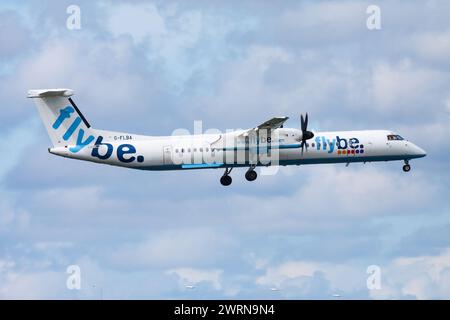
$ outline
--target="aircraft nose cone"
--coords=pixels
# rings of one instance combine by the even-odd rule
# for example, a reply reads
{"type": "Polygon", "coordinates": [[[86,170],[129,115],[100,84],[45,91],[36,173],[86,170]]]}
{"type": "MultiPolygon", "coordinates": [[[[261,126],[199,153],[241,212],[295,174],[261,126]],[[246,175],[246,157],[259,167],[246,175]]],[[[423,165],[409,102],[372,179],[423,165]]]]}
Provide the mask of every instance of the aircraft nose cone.
{"type": "Polygon", "coordinates": [[[425,150],[421,148],[416,145],[412,144],[412,149],[411,147],[412,154],[413,156],[418,158],[425,157],[427,154],[425,150]]]}

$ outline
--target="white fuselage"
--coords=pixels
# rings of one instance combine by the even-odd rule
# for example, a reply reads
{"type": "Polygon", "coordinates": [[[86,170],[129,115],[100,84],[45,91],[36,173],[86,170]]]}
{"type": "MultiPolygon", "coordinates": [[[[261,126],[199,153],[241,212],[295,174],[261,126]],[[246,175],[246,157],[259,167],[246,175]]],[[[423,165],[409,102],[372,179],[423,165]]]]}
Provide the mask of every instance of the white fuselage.
{"type": "Polygon", "coordinates": [[[384,130],[317,132],[308,131],[308,115],[300,115],[300,129],[282,127],[289,117],[273,117],[257,126],[247,130],[237,130],[225,133],[192,135],[177,135],[157,137],[107,131],[92,128],[73,100],[73,90],[62,88],[54,89],[37,89],[28,91],[28,97],[35,100],[37,109],[53,145],[48,152],[64,157],[142,170],[176,170],[218,168],[226,168],[220,181],[223,186],[231,185],[232,180],[229,174],[234,167],[248,167],[245,177],[248,181],[253,181],[258,177],[254,168],[258,166],[267,166],[384,161],[401,160],[405,161],[404,172],[410,172],[409,160],[426,156],[425,151],[397,134],[384,130]]]}
{"type": "Polygon", "coordinates": [[[396,135],[390,131],[378,130],[319,132],[314,132],[314,137],[308,141],[302,150],[300,129],[279,128],[271,131],[269,143],[265,137],[250,141],[242,136],[243,131],[236,131],[225,134],[214,134],[179,136],[169,136],[155,137],[95,130],[96,137],[93,142],[75,153],[70,151],[70,146],[62,146],[48,149],[51,153],[66,157],[143,170],[168,170],[241,167],[257,166],[363,162],[401,160],[408,160],[425,156],[425,151],[407,140],[389,140],[388,135],[396,135]]]}

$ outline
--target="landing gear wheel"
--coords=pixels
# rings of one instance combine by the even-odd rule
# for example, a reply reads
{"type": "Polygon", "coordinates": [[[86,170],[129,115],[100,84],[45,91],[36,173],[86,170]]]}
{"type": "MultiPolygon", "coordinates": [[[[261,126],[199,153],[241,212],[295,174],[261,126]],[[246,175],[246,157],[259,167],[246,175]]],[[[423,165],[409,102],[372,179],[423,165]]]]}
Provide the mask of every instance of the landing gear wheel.
{"type": "Polygon", "coordinates": [[[256,180],[257,176],[257,175],[256,171],[252,170],[250,170],[246,172],[245,176],[246,180],[251,181],[252,181],[256,180]]]}
{"type": "Polygon", "coordinates": [[[228,175],[224,175],[220,178],[220,182],[223,186],[227,186],[231,185],[232,181],[232,178],[228,175]]]}
{"type": "Polygon", "coordinates": [[[221,177],[220,182],[223,186],[227,186],[231,185],[232,181],[232,178],[230,176],[226,175],[225,175],[221,177]]]}
{"type": "Polygon", "coordinates": [[[411,170],[411,166],[409,164],[405,164],[403,167],[403,171],[405,172],[409,172],[411,170]]]}

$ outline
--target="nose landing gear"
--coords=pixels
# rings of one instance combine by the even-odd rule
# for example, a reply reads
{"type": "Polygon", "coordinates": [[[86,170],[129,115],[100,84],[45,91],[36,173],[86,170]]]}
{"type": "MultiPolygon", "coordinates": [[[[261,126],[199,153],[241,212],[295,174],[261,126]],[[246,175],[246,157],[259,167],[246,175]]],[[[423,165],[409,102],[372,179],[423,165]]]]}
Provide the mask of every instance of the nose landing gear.
{"type": "Polygon", "coordinates": [[[405,172],[409,172],[411,170],[411,166],[409,164],[408,160],[405,160],[405,163],[403,167],[403,171],[405,172]]]}

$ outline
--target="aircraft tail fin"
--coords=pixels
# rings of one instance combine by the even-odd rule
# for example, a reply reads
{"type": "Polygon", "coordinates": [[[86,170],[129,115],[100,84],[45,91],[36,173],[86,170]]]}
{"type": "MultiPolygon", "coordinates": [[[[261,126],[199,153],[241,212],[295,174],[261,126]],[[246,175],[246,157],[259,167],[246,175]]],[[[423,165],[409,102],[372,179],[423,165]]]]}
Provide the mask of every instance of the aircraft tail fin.
{"type": "Polygon", "coordinates": [[[80,111],[72,99],[73,91],[69,89],[43,89],[39,90],[28,90],[28,98],[33,98],[43,122],[49,135],[54,147],[58,147],[71,146],[71,151],[76,152],[94,140],[94,131],[86,119],[80,111]]]}

